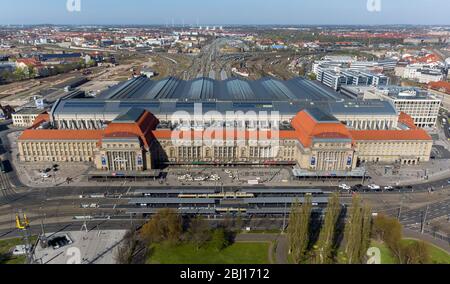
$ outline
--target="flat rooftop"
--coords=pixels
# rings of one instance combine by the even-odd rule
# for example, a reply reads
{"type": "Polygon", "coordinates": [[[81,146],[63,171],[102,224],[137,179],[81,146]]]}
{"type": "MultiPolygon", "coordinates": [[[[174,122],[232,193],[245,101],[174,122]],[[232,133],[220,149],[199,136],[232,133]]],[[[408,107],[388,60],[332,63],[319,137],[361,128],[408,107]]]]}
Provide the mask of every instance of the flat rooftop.
{"type": "Polygon", "coordinates": [[[305,109],[317,108],[333,116],[343,114],[396,115],[395,107],[390,102],[373,100],[369,102],[352,100],[343,94],[337,92],[315,81],[310,81],[299,77],[286,81],[269,78],[253,81],[237,79],[231,79],[224,81],[218,81],[207,78],[199,78],[195,80],[185,81],[171,77],[158,81],[154,81],[144,77],[138,77],[119,84],[103,92],[96,98],[67,99],[58,101],[53,107],[52,115],[56,120],[60,116],[68,115],[83,116],[92,116],[102,119],[106,116],[111,117],[125,115],[119,119],[132,120],[138,115],[134,112],[128,113],[132,108],[145,110],[158,116],[165,115],[171,116],[179,110],[193,115],[195,107],[200,107],[203,113],[211,112],[225,113],[231,111],[236,112],[241,111],[245,113],[250,111],[271,113],[278,112],[282,115],[294,116],[301,111],[305,109]]]}
{"type": "Polygon", "coordinates": [[[199,78],[194,80],[186,81],[171,77],[156,81],[151,80],[145,77],[138,77],[131,80],[121,83],[98,95],[97,100],[140,100],[155,101],[168,100],[191,101],[287,101],[324,101],[342,99],[342,96],[338,93],[321,87],[317,82],[313,82],[302,78],[296,78],[286,81],[282,81],[272,78],[264,78],[260,80],[250,81],[235,78],[223,81],[213,80],[209,78],[199,78]]]}
{"type": "Polygon", "coordinates": [[[384,86],[386,87],[380,87],[375,91],[381,92],[385,95],[389,96],[391,98],[401,100],[437,100],[437,98],[435,97],[426,90],[424,89],[413,87],[388,86],[384,86]]]}
{"type": "Polygon", "coordinates": [[[45,110],[44,109],[32,108],[24,108],[20,110],[15,112],[14,114],[29,115],[37,114],[41,114],[45,112],[45,110]]]}

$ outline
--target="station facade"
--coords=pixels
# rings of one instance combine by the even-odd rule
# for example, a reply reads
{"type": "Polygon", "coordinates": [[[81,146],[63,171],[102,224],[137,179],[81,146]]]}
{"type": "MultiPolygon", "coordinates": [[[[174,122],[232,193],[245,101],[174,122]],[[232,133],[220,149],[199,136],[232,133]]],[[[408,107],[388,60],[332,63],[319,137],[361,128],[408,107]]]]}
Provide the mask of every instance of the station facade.
{"type": "Polygon", "coordinates": [[[276,165],[291,166],[301,171],[318,174],[322,173],[339,172],[349,173],[357,171],[361,162],[416,164],[429,161],[433,143],[432,139],[425,130],[416,127],[411,117],[402,113],[397,122],[402,125],[402,129],[356,130],[347,126],[334,116],[317,108],[304,109],[295,116],[290,123],[290,127],[279,129],[263,128],[249,129],[210,127],[206,129],[172,127],[174,128],[161,128],[160,122],[156,116],[144,109],[132,108],[100,129],[81,129],[77,130],[63,129],[40,129],[41,123],[49,123],[44,116],[38,117],[32,128],[25,130],[18,140],[19,160],[25,162],[90,162],[100,171],[113,173],[122,172],[146,172],[172,165],[189,166],[272,166],[276,165]]]}

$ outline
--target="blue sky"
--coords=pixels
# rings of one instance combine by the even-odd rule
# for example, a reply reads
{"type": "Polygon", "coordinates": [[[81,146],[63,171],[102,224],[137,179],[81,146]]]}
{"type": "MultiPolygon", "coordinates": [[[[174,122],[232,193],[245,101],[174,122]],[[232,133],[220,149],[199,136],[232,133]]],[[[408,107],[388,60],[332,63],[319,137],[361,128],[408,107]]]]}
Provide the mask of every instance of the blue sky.
{"type": "Polygon", "coordinates": [[[329,24],[450,24],[450,0],[380,0],[382,4],[380,12],[368,12],[367,7],[367,0],[81,0],[81,12],[69,13],[66,8],[66,0],[0,0],[0,24],[39,24],[43,23],[60,24],[172,24],[172,18],[175,24],[196,24],[198,19],[200,24],[316,24],[322,25],[329,24]]]}

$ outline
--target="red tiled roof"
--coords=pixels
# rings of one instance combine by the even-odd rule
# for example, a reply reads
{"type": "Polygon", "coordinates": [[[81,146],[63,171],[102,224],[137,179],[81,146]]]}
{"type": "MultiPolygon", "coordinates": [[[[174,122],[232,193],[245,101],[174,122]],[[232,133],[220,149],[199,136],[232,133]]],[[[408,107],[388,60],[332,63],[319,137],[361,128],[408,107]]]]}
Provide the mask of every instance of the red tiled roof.
{"type": "Polygon", "coordinates": [[[16,62],[25,64],[25,65],[34,67],[38,67],[42,66],[42,63],[34,58],[20,58],[16,60],[16,62]]]}
{"type": "Polygon", "coordinates": [[[349,131],[344,124],[339,122],[335,122],[319,123],[305,111],[301,111],[292,121],[292,125],[296,131],[298,138],[302,144],[306,147],[310,147],[314,138],[331,138],[348,139],[352,139],[349,131]]]}
{"type": "Polygon", "coordinates": [[[399,118],[399,122],[407,126],[411,129],[415,129],[419,128],[415,125],[414,119],[409,115],[403,112],[400,112],[399,118]]]}
{"type": "Polygon", "coordinates": [[[136,123],[126,123],[116,122],[110,123],[104,131],[104,135],[110,137],[115,134],[120,133],[123,135],[134,135],[140,138],[144,146],[148,148],[154,138],[153,131],[159,123],[158,119],[154,115],[147,111],[144,111],[142,115],[139,118],[136,123]]]}
{"type": "Polygon", "coordinates": [[[411,130],[366,130],[350,131],[352,136],[355,141],[371,141],[369,140],[378,141],[399,141],[403,140],[408,141],[432,141],[432,137],[423,129],[415,129],[411,130]]]}
{"type": "Polygon", "coordinates": [[[98,130],[57,130],[41,129],[37,130],[33,129],[25,130],[19,138],[20,141],[27,140],[36,140],[41,141],[62,140],[66,141],[75,140],[100,140],[104,131],[98,130]]]}
{"type": "Polygon", "coordinates": [[[450,94],[450,84],[449,82],[439,81],[437,82],[430,82],[428,86],[431,89],[443,92],[449,94],[450,94]]]}
{"type": "MultiPolygon", "coordinates": [[[[100,143],[103,138],[122,137],[139,137],[147,148],[153,139],[179,139],[200,140],[204,139],[229,140],[237,140],[241,139],[250,140],[293,139],[298,140],[306,147],[310,147],[314,138],[323,139],[347,139],[363,141],[371,140],[378,141],[417,140],[431,141],[432,139],[428,133],[422,129],[415,127],[414,122],[410,116],[404,113],[400,114],[399,121],[411,127],[411,130],[375,130],[349,131],[344,124],[337,122],[329,122],[319,123],[305,111],[302,111],[293,119],[292,124],[295,130],[283,130],[278,132],[270,131],[240,131],[234,130],[230,131],[224,130],[188,131],[154,130],[159,122],[154,115],[145,111],[136,123],[123,123],[117,122],[109,124],[105,130],[47,130],[29,129],[24,131],[18,140],[38,140],[43,141],[62,140],[66,141],[75,140],[96,140],[100,143]]],[[[39,125],[44,121],[50,120],[48,114],[41,114],[36,120],[35,125],[39,125]]]]}
{"type": "Polygon", "coordinates": [[[43,123],[48,122],[50,121],[50,117],[48,113],[45,112],[45,113],[38,115],[33,123],[32,127],[30,128],[33,129],[37,128],[43,123]]]}

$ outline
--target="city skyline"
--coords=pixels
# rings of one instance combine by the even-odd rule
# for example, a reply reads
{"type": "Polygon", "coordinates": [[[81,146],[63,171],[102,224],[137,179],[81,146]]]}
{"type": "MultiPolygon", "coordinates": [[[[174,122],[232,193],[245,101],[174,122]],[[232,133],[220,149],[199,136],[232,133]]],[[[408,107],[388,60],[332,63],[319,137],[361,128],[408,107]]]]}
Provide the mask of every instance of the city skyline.
{"type": "Polygon", "coordinates": [[[243,3],[237,0],[219,1],[210,2],[201,0],[189,1],[171,0],[162,2],[135,0],[136,5],[132,5],[128,2],[116,0],[81,1],[81,11],[67,11],[67,0],[46,0],[37,2],[28,0],[1,0],[3,13],[0,24],[7,25],[61,24],[78,25],[187,25],[283,25],[388,25],[405,24],[428,25],[450,25],[450,19],[445,15],[450,7],[450,3],[445,0],[434,0],[430,1],[418,0],[409,1],[405,0],[389,1],[380,0],[380,11],[370,11],[367,0],[347,0],[345,6],[339,1],[328,0],[316,1],[299,1],[281,0],[276,2],[268,1],[247,0],[243,3]]]}

